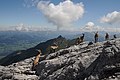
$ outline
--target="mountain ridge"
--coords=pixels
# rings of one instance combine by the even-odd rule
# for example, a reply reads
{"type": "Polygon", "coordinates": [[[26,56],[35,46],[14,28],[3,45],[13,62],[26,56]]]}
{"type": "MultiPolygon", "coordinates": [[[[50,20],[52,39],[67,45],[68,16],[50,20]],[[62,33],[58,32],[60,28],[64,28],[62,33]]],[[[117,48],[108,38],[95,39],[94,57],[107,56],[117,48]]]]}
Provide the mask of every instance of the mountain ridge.
{"type": "Polygon", "coordinates": [[[119,80],[120,76],[120,54],[120,40],[118,37],[118,39],[101,42],[95,43],[88,46],[88,43],[84,42],[78,45],[74,45],[64,49],[62,49],[54,53],[49,54],[45,55],[42,55],[38,64],[35,68],[35,71],[31,71],[31,69],[34,57],[29,58],[16,63],[12,63],[11,65],[5,66],[0,66],[0,71],[1,79],[11,79],[9,80],[16,79],[26,79],[45,80],[112,80],[119,80]],[[14,74],[9,74],[10,72],[14,74]],[[25,77],[22,77],[23,76],[25,77]]]}
{"type": "Polygon", "coordinates": [[[59,47],[60,48],[56,50],[59,50],[65,48],[66,48],[67,44],[68,45],[67,41],[64,37],[60,36],[56,37],[58,38],[51,39],[45,42],[43,42],[39,44],[34,47],[30,48],[26,50],[19,50],[12,53],[1,59],[0,60],[0,65],[5,65],[3,66],[10,65],[11,64],[25,59],[36,56],[37,54],[37,49],[40,49],[42,52],[42,54],[49,54],[50,52],[50,46],[55,43],[57,43],[57,44],[59,47]]]}

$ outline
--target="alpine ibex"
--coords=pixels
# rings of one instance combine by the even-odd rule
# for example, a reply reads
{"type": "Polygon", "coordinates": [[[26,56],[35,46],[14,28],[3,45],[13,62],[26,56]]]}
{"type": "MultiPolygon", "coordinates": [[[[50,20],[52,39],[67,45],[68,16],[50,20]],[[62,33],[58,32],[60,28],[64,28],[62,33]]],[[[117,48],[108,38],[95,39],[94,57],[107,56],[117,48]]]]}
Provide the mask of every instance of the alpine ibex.
{"type": "Polygon", "coordinates": [[[39,60],[41,55],[41,50],[37,50],[38,52],[38,54],[35,58],[33,62],[32,70],[34,70],[35,66],[38,65],[39,60]]]}
{"type": "Polygon", "coordinates": [[[56,50],[57,48],[58,50],[58,46],[55,42],[54,44],[50,46],[51,50],[50,49],[50,53],[54,53],[56,50]]]}
{"type": "Polygon", "coordinates": [[[85,34],[81,34],[83,35],[80,37],[81,43],[82,41],[83,43],[84,39],[85,34]]]}

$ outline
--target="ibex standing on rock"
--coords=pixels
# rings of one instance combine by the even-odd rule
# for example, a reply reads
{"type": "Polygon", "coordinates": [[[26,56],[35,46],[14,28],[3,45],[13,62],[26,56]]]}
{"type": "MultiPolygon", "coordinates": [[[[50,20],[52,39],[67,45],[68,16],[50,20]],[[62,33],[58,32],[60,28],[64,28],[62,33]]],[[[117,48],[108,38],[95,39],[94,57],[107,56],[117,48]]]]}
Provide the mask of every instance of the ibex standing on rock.
{"type": "Polygon", "coordinates": [[[80,37],[81,43],[82,41],[83,43],[84,39],[85,34],[81,34],[83,35],[80,37]]]}
{"type": "Polygon", "coordinates": [[[99,38],[98,32],[99,31],[97,31],[94,36],[95,42],[96,44],[98,41],[98,36],[99,38]]]}
{"type": "Polygon", "coordinates": [[[81,36],[76,39],[76,43],[77,45],[83,42],[84,40],[84,38],[85,34],[81,34],[83,35],[81,36]]]}
{"type": "Polygon", "coordinates": [[[33,62],[32,69],[33,71],[35,67],[37,65],[38,65],[39,60],[41,55],[41,50],[37,50],[38,52],[38,54],[35,58],[33,62]]]}
{"type": "Polygon", "coordinates": [[[56,50],[57,48],[58,50],[58,45],[56,43],[52,43],[54,44],[50,46],[51,50],[50,48],[50,53],[54,53],[56,50]]]}

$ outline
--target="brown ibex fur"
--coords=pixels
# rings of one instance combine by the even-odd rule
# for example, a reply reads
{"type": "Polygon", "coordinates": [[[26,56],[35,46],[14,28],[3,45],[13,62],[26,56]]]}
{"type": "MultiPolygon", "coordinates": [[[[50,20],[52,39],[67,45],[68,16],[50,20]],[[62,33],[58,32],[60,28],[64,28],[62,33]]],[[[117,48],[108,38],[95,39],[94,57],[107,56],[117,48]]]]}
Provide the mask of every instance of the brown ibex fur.
{"type": "Polygon", "coordinates": [[[41,50],[37,50],[38,52],[38,54],[35,58],[33,62],[32,70],[34,70],[35,66],[38,65],[39,60],[41,55],[41,50]]]}

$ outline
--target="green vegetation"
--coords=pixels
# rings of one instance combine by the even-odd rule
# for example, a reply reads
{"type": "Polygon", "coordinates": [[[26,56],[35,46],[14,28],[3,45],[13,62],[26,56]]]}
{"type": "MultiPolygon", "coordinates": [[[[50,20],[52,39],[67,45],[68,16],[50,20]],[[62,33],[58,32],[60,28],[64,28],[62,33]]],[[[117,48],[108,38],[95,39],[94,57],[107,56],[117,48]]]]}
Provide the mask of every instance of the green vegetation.
{"type": "Polygon", "coordinates": [[[19,42],[14,44],[9,44],[1,43],[0,46],[0,57],[5,56],[15,51],[20,50],[25,50],[29,48],[33,47],[39,43],[41,42],[28,43],[30,42],[19,42]]]}

